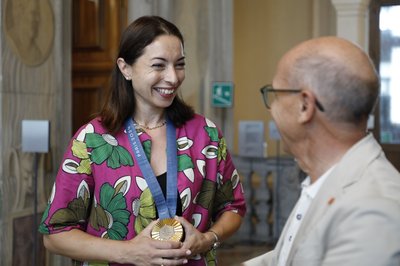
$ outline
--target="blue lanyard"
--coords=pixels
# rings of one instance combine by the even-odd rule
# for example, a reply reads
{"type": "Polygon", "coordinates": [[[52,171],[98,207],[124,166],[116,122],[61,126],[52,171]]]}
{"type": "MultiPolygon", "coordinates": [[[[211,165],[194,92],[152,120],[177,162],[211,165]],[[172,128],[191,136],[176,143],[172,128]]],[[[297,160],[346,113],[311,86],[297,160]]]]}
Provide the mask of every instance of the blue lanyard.
{"type": "Polygon", "coordinates": [[[125,126],[131,146],[137,161],[146,181],[155,201],[159,217],[162,219],[174,217],[176,213],[177,193],[177,158],[176,135],[176,130],[171,120],[167,119],[167,177],[166,200],[164,197],[162,191],[148,160],[147,159],[140,141],[136,131],[135,125],[132,119],[126,119],[125,126]]]}

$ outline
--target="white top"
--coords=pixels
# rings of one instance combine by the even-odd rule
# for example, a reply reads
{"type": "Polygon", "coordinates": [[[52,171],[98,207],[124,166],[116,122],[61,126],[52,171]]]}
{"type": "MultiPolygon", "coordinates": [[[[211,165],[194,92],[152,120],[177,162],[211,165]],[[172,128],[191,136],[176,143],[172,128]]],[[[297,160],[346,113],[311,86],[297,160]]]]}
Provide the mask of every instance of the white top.
{"type": "Polygon", "coordinates": [[[302,188],[301,195],[296,205],[292,218],[288,223],[288,228],[284,237],[282,247],[279,255],[278,256],[278,266],[283,266],[285,265],[293,243],[293,241],[304,217],[309,208],[310,204],[317,194],[321,186],[324,182],[335,166],[333,166],[328,170],[319,178],[312,184],[309,176],[302,182],[301,186],[302,188]]]}

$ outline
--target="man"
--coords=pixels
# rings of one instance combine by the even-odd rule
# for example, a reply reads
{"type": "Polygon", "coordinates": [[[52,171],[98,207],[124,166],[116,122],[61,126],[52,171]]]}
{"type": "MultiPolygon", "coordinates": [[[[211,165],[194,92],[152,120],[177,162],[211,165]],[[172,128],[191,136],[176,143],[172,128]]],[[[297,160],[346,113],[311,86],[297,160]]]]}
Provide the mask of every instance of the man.
{"type": "Polygon", "coordinates": [[[261,89],[266,104],[281,134],[285,150],[295,157],[301,169],[309,175],[302,185],[302,195],[293,210],[274,250],[241,264],[246,266],[259,265],[325,266],[362,265],[400,265],[400,174],[387,160],[380,146],[371,134],[367,132],[367,120],[375,105],[379,94],[379,79],[369,57],[357,46],[343,39],[335,37],[323,37],[303,42],[286,53],[280,61],[272,85],[261,89]]]}

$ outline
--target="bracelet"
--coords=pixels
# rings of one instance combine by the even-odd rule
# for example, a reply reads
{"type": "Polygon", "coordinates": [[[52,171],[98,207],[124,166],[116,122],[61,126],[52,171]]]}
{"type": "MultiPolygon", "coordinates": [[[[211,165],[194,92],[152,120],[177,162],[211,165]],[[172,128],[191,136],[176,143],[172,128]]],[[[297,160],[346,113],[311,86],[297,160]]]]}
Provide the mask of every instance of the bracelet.
{"type": "Polygon", "coordinates": [[[215,241],[215,242],[219,242],[219,238],[217,234],[212,230],[208,230],[208,232],[210,232],[214,235],[215,241]]]}
{"type": "Polygon", "coordinates": [[[221,243],[220,243],[218,235],[212,230],[208,230],[208,232],[210,232],[214,235],[215,241],[211,247],[211,250],[215,250],[219,247],[221,243]]]}

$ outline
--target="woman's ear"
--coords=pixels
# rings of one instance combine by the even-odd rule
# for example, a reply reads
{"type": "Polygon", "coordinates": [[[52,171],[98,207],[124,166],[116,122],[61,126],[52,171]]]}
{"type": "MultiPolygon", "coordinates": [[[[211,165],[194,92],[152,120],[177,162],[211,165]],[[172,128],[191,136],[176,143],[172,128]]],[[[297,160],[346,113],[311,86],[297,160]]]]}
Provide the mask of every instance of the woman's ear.
{"type": "Polygon", "coordinates": [[[124,76],[126,80],[130,80],[132,79],[131,74],[131,66],[125,62],[126,61],[122,58],[118,58],[117,60],[117,64],[121,72],[124,76]]]}

